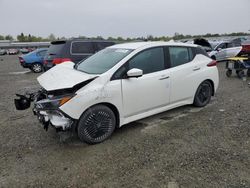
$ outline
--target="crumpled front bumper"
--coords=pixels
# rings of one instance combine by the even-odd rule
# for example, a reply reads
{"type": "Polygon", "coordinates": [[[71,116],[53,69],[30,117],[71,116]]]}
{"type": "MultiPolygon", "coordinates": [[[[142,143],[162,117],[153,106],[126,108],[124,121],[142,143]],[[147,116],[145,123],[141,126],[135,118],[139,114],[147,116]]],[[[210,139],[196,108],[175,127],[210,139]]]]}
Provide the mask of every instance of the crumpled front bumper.
{"type": "Polygon", "coordinates": [[[33,113],[37,116],[39,121],[43,126],[46,131],[50,125],[56,129],[58,131],[64,131],[71,130],[75,121],[71,118],[58,109],[47,109],[37,108],[36,105],[35,106],[33,109],[33,113]]]}
{"type": "Polygon", "coordinates": [[[55,106],[51,106],[46,103],[46,102],[50,102],[50,99],[47,99],[46,95],[44,95],[44,91],[42,90],[38,90],[38,91],[31,93],[27,93],[24,95],[16,94],[18,98],[14,100],[15,105],[17,110],[25,110],[29,108],[31,104],[31,102],[34,102],[33,112],[38,118],[38,119],[43,126],[46,131],[50,125],[56,129],[58,131],[74,130],[74,126],[77,121],[74,119],[70,117],[59,109],[59,107],[55,106]],[[47,101],[44,103],[41,101],[47,101]]]}

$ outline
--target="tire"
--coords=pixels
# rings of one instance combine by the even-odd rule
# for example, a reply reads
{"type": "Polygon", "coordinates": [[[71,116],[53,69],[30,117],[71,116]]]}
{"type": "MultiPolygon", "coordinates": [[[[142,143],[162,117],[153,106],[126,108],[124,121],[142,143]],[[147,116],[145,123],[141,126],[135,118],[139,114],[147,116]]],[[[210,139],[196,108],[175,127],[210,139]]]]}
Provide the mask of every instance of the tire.
{"type": "Polygon", "coordinates": [[[216,57],[214,55],[210,57],[213,58],[211,59],[216,60],[216,57]]]}
{"type": "Polygon", "coordinates": [[[247,76],[250,77],[250,70],[248,68],[247,72],[247,76]]]}
{"type": "Polygon", "coordinates": [[[87,110],[81,117],[78,124],[77,130],[78,136],[80,140],[89,144],[96,144],[102,142],[111,136],[116,126],[116,118],[114,113],[111,109],[104,105],[96,105],[87,110]]]}
{"type": "Polygon", "coordinates": [[[241,79],[242,78],[246,75],[245,74],[243,70],[236,72],[239,79],[240,78],[241,79]]]}
{"type": "Polygon", "coordinates": [[[39,73],[43,71],[43,69],[42,65],[38,63],[34,63],[31,67],[31,70],[35,73],[39,73]]]}
{"type": "Polygon", "coordinates": [[[205,81],[201,83],[198,88],[196,92],[193,105],[197,107],[203,107],[207,105],[210,101],[212,96],[212,86],[210,82],[209,81],[205,81]]]}
{"type": "Polygon", "coordinates": [[[232,73],[232,70],[227,70],[226,72],[226,76],[229,77],[231,77],[232,73]]]}

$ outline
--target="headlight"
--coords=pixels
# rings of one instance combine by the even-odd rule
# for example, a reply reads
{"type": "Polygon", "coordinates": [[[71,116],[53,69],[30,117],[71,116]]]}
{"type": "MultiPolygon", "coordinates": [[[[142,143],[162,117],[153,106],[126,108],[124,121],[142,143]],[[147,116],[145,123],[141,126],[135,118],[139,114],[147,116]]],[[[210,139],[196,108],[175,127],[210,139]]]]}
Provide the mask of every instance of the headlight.
{"type": "Polygon", "coordinates": [[[75,94],[72,95],[62,96],[49,99],[45,99],[37,102],[35,103],[35,107],[38,109],[56,109],[61,106],[67,102],[75,96],[75,94]]]}

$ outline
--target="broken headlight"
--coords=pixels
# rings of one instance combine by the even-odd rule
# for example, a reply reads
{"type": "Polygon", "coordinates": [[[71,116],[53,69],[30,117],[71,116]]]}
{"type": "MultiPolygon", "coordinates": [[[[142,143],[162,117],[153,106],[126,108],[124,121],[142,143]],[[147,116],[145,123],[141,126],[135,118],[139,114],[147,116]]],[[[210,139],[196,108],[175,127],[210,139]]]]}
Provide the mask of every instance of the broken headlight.
{"type": "Polygon", "coordinates": [[[70,94],[72,95],[61,96],[44,99],[36,102],[35,105],[36,109],[46,110],[46,109],[50,110],[57,109],[61,106],[67,102],[75,96],[75,94],[70,94]]]}

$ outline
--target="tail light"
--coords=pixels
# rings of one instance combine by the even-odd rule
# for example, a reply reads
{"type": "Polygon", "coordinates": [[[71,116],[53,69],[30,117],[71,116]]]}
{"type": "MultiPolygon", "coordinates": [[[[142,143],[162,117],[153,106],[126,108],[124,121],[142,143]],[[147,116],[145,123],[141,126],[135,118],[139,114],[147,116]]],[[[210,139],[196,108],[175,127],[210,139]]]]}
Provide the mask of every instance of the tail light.
{"type": "Polygon", "coordinates": [[[208,64],[207,65],[208,67],[212,67],[217,65],[217,62],[218,61],[214,60],[212,61],[208,64]]]}
{"type": "Polygon", "coordinates": [[[57,64],[59,64],[67,61],[71,61],[71,59],[67,58],[57,58],[53,59],[53,62],[52,63],[56,65],[57,64]]]}
{"type": "Polygon", "coordinates": [[[246,53],[250,53],[250,45],[242,45],[242,47],[241,51],[246,53]]]}
{"type": "Polygon", "coordinates": [[[24,63],[25,62],[23,58],[21,57],[19,57],[19,59],[20,63],[24,63]]]}

